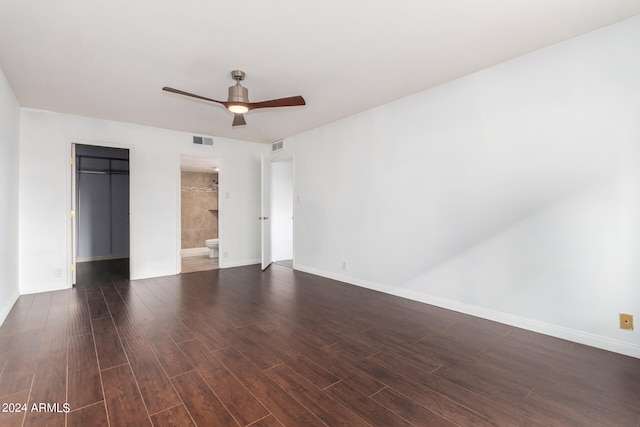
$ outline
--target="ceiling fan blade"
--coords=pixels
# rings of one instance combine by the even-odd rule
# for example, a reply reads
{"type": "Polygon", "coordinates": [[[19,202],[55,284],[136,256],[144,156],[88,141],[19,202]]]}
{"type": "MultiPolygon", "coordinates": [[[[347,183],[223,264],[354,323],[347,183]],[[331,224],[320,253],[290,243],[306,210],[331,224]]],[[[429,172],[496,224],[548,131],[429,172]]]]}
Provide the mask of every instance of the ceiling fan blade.
{"type": "Polygon", "coordinates": [[[203,100],[218,103],[226,106],[228,103],[225,101],[221,101],[205,97],[187,92],[169,87],[163,87],[162,90],[174,93],[181,95],[187,96],[203,100]]]}
{"type": "Polygon", "coordinates": [[[246,123],[245,119],[243,114],[234,114],[234,117],[232,125],[233,126],[245,125],[246,123]]]}
{"type": "Polygon", "coordinates": [[[253,109],[278,107],[299,106],[306,105],[304,98],[301,96],[295,96],[291,97],[277,99],[259,102],[254,102],[247,104],[249,110],[253,109]]]}
{"type": "Polygon", "coordinates": [[[307,104],[302,96],[296,96],[269,100],[258,102],[248,102],[248,90],[240,85],[240,81],[244,79],[244,72],[236,70],[232,72],[232,76],[236,81],[236,85],[229,88],[229,97],[227,101],[217,100],[170,87],[163,87],[162,90],[176,94],[210,102],[221,104],[228,110],[234,114],[232,126],[239,126],[246,125],[244,114],[248,111],[255,109],[281,107],[302,106],[307,104]]]}

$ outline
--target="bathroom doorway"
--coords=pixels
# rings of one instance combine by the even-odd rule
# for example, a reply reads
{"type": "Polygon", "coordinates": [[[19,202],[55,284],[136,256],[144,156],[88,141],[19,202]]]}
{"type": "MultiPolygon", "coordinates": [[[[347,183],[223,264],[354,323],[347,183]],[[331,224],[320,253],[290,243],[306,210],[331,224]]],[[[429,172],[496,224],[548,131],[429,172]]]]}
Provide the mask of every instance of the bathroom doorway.
{"type": "Polygon", "coordinates": [[[180,156],[180,207],[181,211],[180,232],[180,273],[219,269],[219,208],[218,199],[219,165],[218,159],[186,156],[180,156]]]}
{"type": "Polygon", "coordinates": [[[75,285],[78,280],[76,267],[81,263],[92,263],[119,260],[118,265],[129,270],[130,247],[130,180],[129,149],[79,144],[72,144],[72,284],[75,285]]]}

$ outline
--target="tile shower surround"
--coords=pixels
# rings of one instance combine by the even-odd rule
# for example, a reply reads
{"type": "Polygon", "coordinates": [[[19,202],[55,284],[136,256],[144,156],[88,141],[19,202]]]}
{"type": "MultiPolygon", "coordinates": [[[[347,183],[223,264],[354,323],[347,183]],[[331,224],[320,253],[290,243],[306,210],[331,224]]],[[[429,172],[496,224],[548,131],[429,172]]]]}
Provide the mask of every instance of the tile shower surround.
{"type": "Polygon", "coordinates": [[[218,179],[217,173],[212,173],[181,171],[181,225],[182,229],[181,244],[181,249],[205,247],[205,239],[218,238],[218,200],[217,185],[212,182],[218,179]]]}

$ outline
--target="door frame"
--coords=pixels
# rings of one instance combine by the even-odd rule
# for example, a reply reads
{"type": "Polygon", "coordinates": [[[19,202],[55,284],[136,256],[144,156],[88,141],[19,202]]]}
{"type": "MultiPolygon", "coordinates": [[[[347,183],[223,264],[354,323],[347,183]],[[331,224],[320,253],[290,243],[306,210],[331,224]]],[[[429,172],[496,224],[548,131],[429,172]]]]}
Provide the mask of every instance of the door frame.
{"type": "MultiPolygon", "coordinates": [[[[180,152],[177,156],[177,200],[177,216],[176,214],[177,222],[176,228],[177,232],[176,240],[177,244],[176,273],[181,274],[182,270],[181,249],[182,251],[182,193],[181,188],[182,186],[181,175],[183,164],[183,158],[195,158],[208,160],[218,168],[218,182],[223,182],[223,160],[221,156],[203,156],[192,153],[184,152],[180,152]]],[[[223,203],[221,195],[221,185],[218,184],[218,234],[219,244],[218,248],[219,256],[218,261],[219,269],[225,268],[223,257],[223,247],[224,245],[222,237],[223,223],[222,207],[223,203]]],[[[211,173],[211,171],[203,169],[199,172],[211,173]]]]}
{"type": "Polygon", "coordinates": [[[258,219],[260,220],[261,238],[261,267],[262,271],[266,270],[272,263],[272,244],[271,233],[272,223],[270,218],[271,214],[271,191],[272,177],[271,173],[273,160],[265,154],[261,158],[261,193],[260,216],[258,219]]]}
{"type": "Polygon", "coordinates": [[[77,281],[77,271],[76,267],[77,263],[77,213],[78,209],[77,190],[77,176],[76,153],[76,143],[72,143],[70,156],[69,156],[71,168],[70,175],[71,186],[70,190],[71,202],[70,210],[71,226],[71,251],[70,274],[71,286],[75,286],[77,281]]]}
{"type": "Polygon", "coordinates": [[[77,234],[77,224],[76,215],[77,211],[75,149],[76,145],[80,145],[128,150],[129,156],[129,277],[132,277],[135,253],[135,234],[133,231],[133,227],[135,215],[135,207],[133,203],[135,186],[133,185],[135,174],[134,148],[130,145],[102,141],[86,140],[75,138],[66,138],[67,152],[66,160],[67,176],[67,206],[65,214],[66,218],[71,218],[67,221],[67,283],[69,287],[75,286],[77,277],[77,248],[76,244],[77,234]]]}
{"type": "MultiPolygon", "coordinates": [[[[296,192],[296,167],[295,156],[293,153],[277,153],[267,158],[271,164],[278,162],[291,162],[292,166],[291,170],[292,196],[292,208],[293,212],[292,225],[292,240],[291,244],[292,248],[292,257],[293,269],[296,269],[296,237],[295,239],[296,231],[295,223],[297,216],[297,204],[300,202],[296,192]]],[[[269,222],[269,226],[271,227],[273,223],[269,222]]],[[[271,191],[274,190],[270,184],[271,191]]],[[[268,177],[271,181],[271,176],[268,177]]],[[[263,258],[262,253],[260,258],[263,258]]]]}

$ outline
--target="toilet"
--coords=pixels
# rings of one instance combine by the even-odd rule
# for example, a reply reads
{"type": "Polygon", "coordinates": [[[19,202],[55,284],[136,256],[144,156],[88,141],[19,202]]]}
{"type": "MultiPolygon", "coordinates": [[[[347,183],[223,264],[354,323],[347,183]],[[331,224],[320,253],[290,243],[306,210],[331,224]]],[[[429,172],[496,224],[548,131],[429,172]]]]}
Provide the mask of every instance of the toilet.
{"type": "Polygon", "coordinates": [[[205,241],[206,247],[210,250],[209,254],[209,258],[216,258],[218,257],[218,253],[219,239],[208,239],[205,241]]]}

